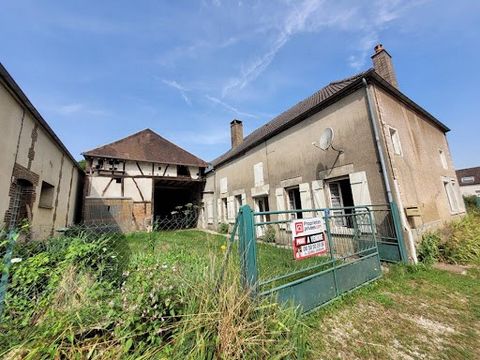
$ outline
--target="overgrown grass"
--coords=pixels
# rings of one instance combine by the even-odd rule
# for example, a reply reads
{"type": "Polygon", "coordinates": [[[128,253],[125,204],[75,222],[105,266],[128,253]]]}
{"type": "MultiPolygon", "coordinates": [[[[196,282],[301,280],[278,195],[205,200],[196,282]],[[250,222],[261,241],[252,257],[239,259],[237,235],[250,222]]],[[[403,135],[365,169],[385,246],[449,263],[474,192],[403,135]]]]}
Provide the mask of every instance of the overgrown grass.
{"type": "Polygon", "coordinates": [[[265,299],[261,302],[255,301],[241,290],[238,281],[238,261],[232,261],[228,264],[223,282],[219,284],[219,265],[226,249],[226,238],[197,231],[180,231],[150,234],[134,234],[112,241],[108,238],[86,239],[79,236],[74,238],[52,239],[43,244],[17,247],[16,254],[24,260],[13,265],[11,271],[12,281],[8,293],[4,321],[0,326],[0,357],[22,359],[79,358],[99,359],[122,358],[130,359],[173,358],[183,359],[244,358],[296,358],[304,352],[306,345],[304,327],[293,309],[281,308],[265,299]]]}
{"type": "Polygon", "coordinates": [[[429,264],[435,261],[441,261],[453,264],[471,264],[480,265],[480,212],[471,212],[462,218],[451,222],[445,225],[441,230],[424,235],[418,250],[420,260],[429,264]]]}

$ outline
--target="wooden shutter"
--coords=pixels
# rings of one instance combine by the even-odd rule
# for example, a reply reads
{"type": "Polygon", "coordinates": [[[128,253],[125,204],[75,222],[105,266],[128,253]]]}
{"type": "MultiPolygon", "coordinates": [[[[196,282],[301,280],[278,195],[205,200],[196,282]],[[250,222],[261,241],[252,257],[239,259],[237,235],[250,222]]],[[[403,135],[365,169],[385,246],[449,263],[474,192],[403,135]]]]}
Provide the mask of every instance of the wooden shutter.
{"type": "MultiPolygon", "coordinates": [[[[318,209],[322,209],[327,207],[325,199],[324,185],[324,181],[322,180],[318,180],[316,181],[312,181],[313,203],[314,208],[318,209]]],[[[324,215],[317,212],[317,216],[320,215],[324,215]]]]}
{"type": "MultiPolygon", "coordinates": [[[[284,211],[285,209],[284,189],[282,188],[277,188],[275,192],[276,198],[277,211],[284,211]]],[[[282,213],[283,214],[278,214],[278,221],[282,221],[286,220],[286,214],[282,213]]],[[[282,223],[278,226],[282,229],[286,229],[286,223],[282,223]]]]}
{"type": "Polygon", "coordinates": [[[214,219],[213,210],[213,200],[208,200],[206,209],[207,215],[207,220],[208,224],[212,224],[214,219]]]}
{"type": "Polygon", "coordinates": [[[217,201],[217,222],[220,223],[224,220],[223,219],[222,212],[223,214],[222,207],[222,201],[223,200],[219,199],[217,201]]]}
{"type": "Polygon", "coordinates": [[[366,171],[359,172],[353,173],[349,175],[354,204],[355,206],[359,206],[372,205],[367,180],[366,171]]]}
{"type": "MultiPolygon", "coordinates": [[[[308,183],[303,183],[299,185],[299,189],[301,202],[301,208],[304,209],[311,209],[313,208],[312,204],[310,188],[310,184],[308,183]]],[[[302,214],[306,217],[310,217],[314,215],[310,212],[306,212],[302,214]]]]}
{"type": "Polygon", "coordinates": [[[235,219],[235,213],[234,196],[229,196],[227,199],[227,214],[228,222],[233,223],[235,219]]]}

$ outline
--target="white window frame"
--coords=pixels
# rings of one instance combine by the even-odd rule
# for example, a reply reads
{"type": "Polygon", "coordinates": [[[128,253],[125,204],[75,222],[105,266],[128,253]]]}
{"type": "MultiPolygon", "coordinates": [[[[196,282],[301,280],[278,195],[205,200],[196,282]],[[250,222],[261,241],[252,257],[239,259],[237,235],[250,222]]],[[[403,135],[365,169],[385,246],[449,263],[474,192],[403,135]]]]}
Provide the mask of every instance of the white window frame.
{"type": "Polygon", "coordinates": [[[221,198],[222,210],[222,221],[223,223],[227,223],[228,221],[228,201],[227,197],[223,197],[225,198],[221,198]]]}
{"type": "Polygon", "coordinates": [[[254,181],[255,187],[263,186],[264,184],[264,179],[263,162],[259,162],[253,166],[254,174],[254,181]]]}
{"type": "Polygon", "coordinates": [[[457,193],[455,189],[455,184],[456,184],[455,180],[451,178],[443,177],[442,180],[446,195],[450,210],[450,213],[455,214],[461,212],[461,209],[458,196],[457,197],[457,193]]]}
{"type": "Polygon", "coordinates": [[[389,136],[391,141],[392,147],[394,154],[399,156],[403,156],[403,152],[400,138],[398,130],[394,127],[388,126],[389,136]]]}
{"type": "MultiPolygon", "coordinates": [[[[330,208],[333,208],[332,198],[331,185],[335,185],[338,186],[339,193],[340,199],[340,207],[344,207],[343,196],[340,184],[339,181],[349,179],[345,177],[346,178],[340,178],[330,181],[327,182],[328,192],[328,203],[330,208]]],[[[346,218],[343,215],[345,215],[345,211],[342,209],[340,210],[333,210],[330,212],[334,215],[341,215],[343,216],[339,218],[334,218],[334,222],[336,226],[347,226],[346,222],[346,218]]]]}
{"type": "Polygon", "coordinates": [[[244,205],[242,199],[242,194],[238,194],[240,195],[235,195],[234,198],[235,208],[235,212],[238,213],[241,207],[242,206],[244,205]]]}
{"type": "Polygon", "coordinates": [[[448,169],[448,165],[446,157],[445,152],[443,149],[439,149],[439,155],[441,164],[444,169],[448,169]]]}

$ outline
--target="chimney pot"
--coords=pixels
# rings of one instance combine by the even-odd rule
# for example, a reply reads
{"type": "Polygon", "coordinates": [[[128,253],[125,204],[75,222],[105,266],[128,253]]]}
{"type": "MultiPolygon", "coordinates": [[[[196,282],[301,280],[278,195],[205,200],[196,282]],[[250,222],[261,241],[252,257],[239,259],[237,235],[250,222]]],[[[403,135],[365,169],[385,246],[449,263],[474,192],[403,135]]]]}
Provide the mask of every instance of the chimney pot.
{"type": "Polygon", "coordinates": [[[231,130],[231,144],[232,148],[234,148],[240,145],[243,141],[243,122],[237,119],[233,119],[230,124],[231,130]]]}
{"type": "Polygon", "coordinates": [[[378,43],[374,48],[375,53],[371,56],[374,68],[377,74],[381,76],[384,80],[388,82],[396,88],[398,88],[398,84],[391,57],[389,53],[385,49],[382,44],[378,43]]]}

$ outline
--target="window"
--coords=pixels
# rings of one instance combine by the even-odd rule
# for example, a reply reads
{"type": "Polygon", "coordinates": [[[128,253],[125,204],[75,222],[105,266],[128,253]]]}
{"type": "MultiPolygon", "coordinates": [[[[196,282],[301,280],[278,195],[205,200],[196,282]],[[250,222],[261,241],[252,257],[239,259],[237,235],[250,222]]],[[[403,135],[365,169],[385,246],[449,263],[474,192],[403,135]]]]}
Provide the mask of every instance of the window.
{"type": "MultiPolygon", "coordinates": [[[[295,188],[291,188],[287,189],[288,207],[289,210],[292,210],[301,209],[301,201],[300,192],[298,187],[293,187],[295,188]]],[[[298,212],[296,213],[291,213],[290,215],[292,219],[301,219],[303,216],[302,212],[298,212]]]]}
{"type": "Polygon", "coordinates": [[[254,165],[254,179],[255,187],[259,186],[263,186],[264,184],[263,164],[262,162],[261,162],[254,165]]]}
{"type": "Polygon", "coordinates": [[[439,152],[440,161],[442,165],[442,166],[444,169],[448,169],[448,166],[446,158],[444,151],[440,149],[439,152]]]}
{"type": "Polygon", "coordinates": [[[389,127],[389,132],[391,139],[394,152],[394,154],[402,156],[402,150],[400,140],[400,138],[397,130],[391,127],[389,127]]]}
{"type": "Polygon", "coordinates": [[[52,208],[53,206],[54,192],[54,186],[42,180],[41,189],[39,203],[39,207],[46,208],[52,208]]]}
{"type": "Polygon", "coordinates": [[[330,198],[330,207],[333,208],[331,212],[335,225],[342,226],[350,226],[351,218],[352,217],[348,215],[352,213],[352,209],[344,209],[344,207],[350,207],[354,206],[353,196],[351,184],[349,178],[345,178],[347,179],[342,179],[328,183],[329,192],[330,198]]]}
{"type": "Polygon", "coordinates": [[[228,187],[227,178],[225,177],[220,179],[220,193],[227,193],[228,189],[228,187]]]}
{"type": "Polygon", "coordinates": [[[222,220],[225,222],[227,222],[228,212],[228,205],[227,198],[222,198],[222,220]]]}
{"type": "Polygon", "coordinates": [[[188,167],[187,166],[179,165],[177,167],[177,176],[179,177],[181,176],[186,177],[190,177],[190,172],[188,167]]]}
{"type": "Polygon", "coordinates": [[[122,178],[118,177],[119,178],[115,178],[115,182],[121,184],[122,182],[122,178]]]}
{"type": "Polygon", "coordinates": [[[236,195],[235,198],[235,207],[237,214],[243,204],[242,197],[242,195],[236,195]]]}
{"type": "Polygon", "coordinates": [[[448,201],[451,212],[454,213],[458,212],[460,209],[458,200],[454,186],[455,185],[455,181],[451,179],[445,178],[444,178],[443,182],[448,201]]]}
{"type": "Polygon", "coordinates": [[[475,182],[475,177],[473,176],[465,176],[467,177],[462,177],[461,179],[461,183],[464,184],[471,184],[475,182]]]}

